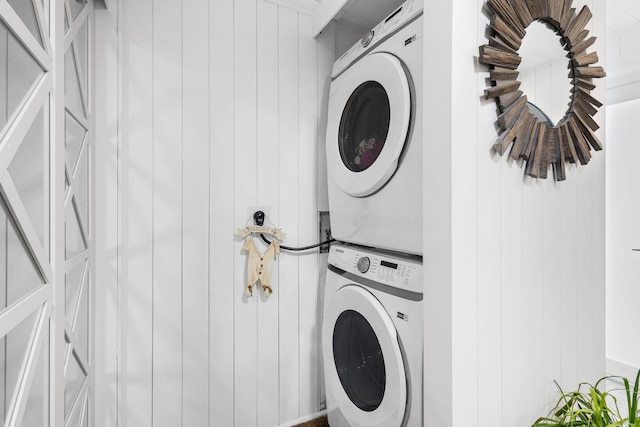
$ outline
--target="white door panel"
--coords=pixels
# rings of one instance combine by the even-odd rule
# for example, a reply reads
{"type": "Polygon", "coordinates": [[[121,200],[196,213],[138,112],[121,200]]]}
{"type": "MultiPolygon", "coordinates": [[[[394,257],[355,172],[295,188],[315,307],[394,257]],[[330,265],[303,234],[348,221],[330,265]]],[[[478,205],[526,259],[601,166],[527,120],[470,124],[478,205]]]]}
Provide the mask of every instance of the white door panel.
{"type": "Polygon", "coordinates": [[[4,101],[0,107],[0,345],[0,416],[6,427],[64,425],[93,425],[88,422],[91,341],[90,325],[91,279],[89,259],[91,245],[90,220],[90,96],[89,52],[92,11],[92,3],[74,0],[0,0],[0,98],[4,101]],[[64,141],[65,116],[70,116],[77,126],[66,132],[69,141],[64,141]],[[67,78],[54,80],[54,69],[67,78]],[[67,50],[54,55],[52,45],[67,50]],[[56,272],[69,272],[68,278],[56,272]],[[67,155],[57,148],[66,147],[67,155]]]}

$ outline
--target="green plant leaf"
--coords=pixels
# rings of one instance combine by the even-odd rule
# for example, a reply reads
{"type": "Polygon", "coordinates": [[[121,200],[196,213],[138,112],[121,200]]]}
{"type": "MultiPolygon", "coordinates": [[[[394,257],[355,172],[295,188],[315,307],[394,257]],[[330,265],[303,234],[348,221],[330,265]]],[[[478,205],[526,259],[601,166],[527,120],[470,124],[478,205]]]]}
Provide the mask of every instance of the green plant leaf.
{"type": "Polygon", "coordinates": [[[622,418],[616,397],[604,388],[605,381],[612,377],[603,377],[593,385],[586,383],[580,383],[576,391],[564,392],[558,383],[554,381],[559,393],[559,398],[547,417],[540,417],[534,422],[533,427],[576,427],[580,426],[591,427],[640,427],[640,414],[638,414],[638,400],[640,389],[640,369],[635,380],[633,392],[631,388],[629,382],[626,378],[621,378],[624,385],[627,401],[627,408],[630,414],[629,418],[622,418]]]}
{"type": "Polygon", "coordinates": [[[640,369],[636,375],[633,393],[632,400],[629,410],[629,420],[630,424],[636,425],[637,420],[638,404],[638,391],[640,379],[640,369]]]}

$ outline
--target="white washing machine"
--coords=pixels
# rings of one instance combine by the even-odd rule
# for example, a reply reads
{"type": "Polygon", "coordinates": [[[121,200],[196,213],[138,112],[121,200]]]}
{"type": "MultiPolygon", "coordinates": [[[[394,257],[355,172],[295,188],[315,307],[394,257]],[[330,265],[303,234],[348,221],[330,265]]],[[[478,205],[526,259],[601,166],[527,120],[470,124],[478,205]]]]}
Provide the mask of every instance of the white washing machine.
{"type": "Polygon", "coordinates": [[[378,252],[352,245],[333,245],[330,250],[324,302],[322,333],[323,362],[328,420],[331,427],[421,427],[423,423],[423,364],[422,263],[420,257],[403,257],[397,254],[378,252]]]}
{"type": "Polygon", "coordinates": [[[408,0],[336,61],[333,69],[330,93],[326,136],[329,204],[333,237],[342,241],[412,254],[422,255],[422,112],[423,4],[421,0],[408,0]]]}

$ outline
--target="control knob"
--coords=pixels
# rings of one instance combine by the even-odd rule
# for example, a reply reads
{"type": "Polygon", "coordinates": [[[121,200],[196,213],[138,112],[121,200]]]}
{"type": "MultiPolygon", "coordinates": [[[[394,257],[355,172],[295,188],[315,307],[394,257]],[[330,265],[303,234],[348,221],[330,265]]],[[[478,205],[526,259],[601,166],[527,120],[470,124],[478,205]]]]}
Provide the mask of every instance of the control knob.
{"type": "Polygon", "coordinates": [[[358,260],[357,264],[357,268],[361,273],[365,273],[369,270],[370,266],[370,259],[367,257],[362,257],[358,260]]]}
{"type": "Polygon", "coordinates": [[[371,30],[361,38],[361,43],[364,48],[368,47],[371,42],[373,39],[375,34],[374,30],[371,30]]]}

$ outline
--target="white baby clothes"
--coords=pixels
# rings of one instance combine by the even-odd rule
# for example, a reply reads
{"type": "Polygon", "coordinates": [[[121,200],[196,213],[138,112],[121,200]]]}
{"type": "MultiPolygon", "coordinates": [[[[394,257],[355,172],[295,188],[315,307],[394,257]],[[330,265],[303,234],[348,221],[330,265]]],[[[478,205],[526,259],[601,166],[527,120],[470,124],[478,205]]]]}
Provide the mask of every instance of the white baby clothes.
{"type": "Polygon", "coordinates": [[[273,261],[280,251],[278,242],[275,240],[272,241],[263,255],[259,253],[251,236],[247,236],[242,249],[248,252],[247,274],[248,278],[247,291],[250,296],[253,296],[252,287],[259,279],[265,294],[270,295],[272,291],[270,280],[270,274],[273,261]]]}

